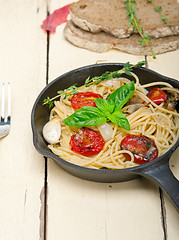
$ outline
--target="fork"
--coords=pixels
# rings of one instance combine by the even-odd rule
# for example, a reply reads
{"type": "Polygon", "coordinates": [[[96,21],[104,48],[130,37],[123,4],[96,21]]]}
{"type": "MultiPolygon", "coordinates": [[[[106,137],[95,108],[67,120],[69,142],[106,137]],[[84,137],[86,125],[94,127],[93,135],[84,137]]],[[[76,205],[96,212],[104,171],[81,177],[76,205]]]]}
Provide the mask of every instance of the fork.
{"type": "Polygon", "coordinates": [[[5,119],[5,85],[3,81],[2,85],[2,89],[1,102],[1,112],[0,129],[0,138],[4,137],[9,134],[10,128],[11,112],[11,96],[10,87],[10,83],[8,83],[8,98],[7,115],[7,119],[5,119]]]}

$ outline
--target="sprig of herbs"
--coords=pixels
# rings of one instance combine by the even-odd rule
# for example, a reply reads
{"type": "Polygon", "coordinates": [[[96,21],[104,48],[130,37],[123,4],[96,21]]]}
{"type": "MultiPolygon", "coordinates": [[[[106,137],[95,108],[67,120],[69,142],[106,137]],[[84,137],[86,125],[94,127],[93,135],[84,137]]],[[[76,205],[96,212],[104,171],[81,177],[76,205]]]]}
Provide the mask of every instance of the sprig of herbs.
{"type": "Polygon", "coordinates": [[[49,109],[51,109],[53,107],[54,103],[52,99],[49,98],[51,97],[47,97],[47,98],[43,100],[44,104],[49,104],[49,109]]]}
{"type": "Polygon", "coordinates": [[[84,87],[89,87],[92,85],[97,85],[101,82],[105,80],[109,80],[111,79],[118,78],[124,73],[131,76],[131,71],[132,71],[134,67],[142,67],[145,63],[146,65],[146,61],[141,61],[136,64],[132,65],[129,62],[125,63],[123,68],[117,71],[111,72],[108,71],[103,74],[100,76],[96,76],[92,78],[90,78],[90,76],[86,79],[84,85],[83,85],[79,87],[75,86],[78,84],[75,84],[66,89],[58,91],[56,96],[52,98],[47,97],[43,102],[45,104],[49,104],[49,109],[51,109],[52,108],[54,104],[54,100],[64,95],[64,99],[65,98],[70,95],[73,95],[79,92],[77,91],[84,87]]]}
{"type": "MultiPolygon", "coordinates": [[[[147,2],[152,4],[154,9],[154,11],[158,12],[160,16],[162,21],[166,24],[167,24],[167,19],[164,15],[163,17],[162,11],[162,7],[160,6],[156,6],[153,2],[153,0],[147,0],[147,2]]],[[[170,27],[171,27],[171,25],[167,25],[170,27]]]]}
{"type": "Polygon", "coordinates": [[[145,45],[147,45],[149,48],[151,52],[154,59],[156,59],[155,53],[154,53],[152,48],[151,47],[149,42],[151,42],[151,39],[147,34],[143,33],[143,31],[141,27],[140,26],[140,19],[137,19],[135,13],[136,5],[136,1],[132,0],[133,1],[129,0],[124,0],[122,1],[126,4],[127,14],[129,18],[129,22],[128,27],[131,25],[133,25],[133,31],[134,33],[135,29],[137,30],[142,39],[139,43],[144,46],[145,45]]]}

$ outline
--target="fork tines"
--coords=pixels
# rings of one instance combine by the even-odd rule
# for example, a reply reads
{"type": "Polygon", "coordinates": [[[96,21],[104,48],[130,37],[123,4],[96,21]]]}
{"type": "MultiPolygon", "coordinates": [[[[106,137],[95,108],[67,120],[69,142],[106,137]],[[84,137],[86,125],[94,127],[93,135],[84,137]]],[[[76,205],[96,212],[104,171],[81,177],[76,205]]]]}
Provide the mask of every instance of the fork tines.
{"type": "Polygon", "coordinates": [[[2,85],[2,89],[1,102],[1,122],[3,122],[7,124],[10,124],[11,116],[11,94],[10,83],[8,83],[8,101],[7,116],[7,121],[5,121],[5,85],[3,81],[2,85]]]}

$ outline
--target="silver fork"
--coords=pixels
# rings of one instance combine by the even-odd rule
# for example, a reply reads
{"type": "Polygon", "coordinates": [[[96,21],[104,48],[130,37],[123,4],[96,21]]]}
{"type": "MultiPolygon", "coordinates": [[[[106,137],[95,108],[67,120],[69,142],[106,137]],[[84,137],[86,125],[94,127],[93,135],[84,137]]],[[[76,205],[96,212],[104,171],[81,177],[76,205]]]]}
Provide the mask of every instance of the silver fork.
{"type": "Polygon", "coordinates": [[[0,129],[0,138],[4,137],[9,134],[10,128],[11,112],[11,96],[10,83],[8,83],[8,105],[6,109],[7,109],[7,118],[5,118],[5,85],[3,81],[2,86],[2,90],[1,94],[2,92],[1,99],[1,112],[0,129]]]}

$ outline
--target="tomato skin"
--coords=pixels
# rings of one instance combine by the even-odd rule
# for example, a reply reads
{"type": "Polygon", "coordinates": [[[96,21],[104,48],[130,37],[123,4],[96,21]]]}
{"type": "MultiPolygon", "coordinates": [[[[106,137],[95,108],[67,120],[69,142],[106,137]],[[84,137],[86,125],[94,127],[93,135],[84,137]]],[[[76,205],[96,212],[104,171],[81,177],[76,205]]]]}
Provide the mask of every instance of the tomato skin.
{"type": "Polygon", "coordinates": [[[71,103],[72,107],[76,110],[82,108],[80,107],[89,106],[96,107],[96,105],[94,101],[95,98],[101,98],[103,97],[99,94],[98,94],[91,92],[82,92],[78,93],[74,95],[73,96],[71,100],[71,103]]]}
{"type": "Polygon", "coordinates": [[[94,155],[98,153],[103,149],[105,142],[101,134],[98,132],[88,128],[83,127],[76,133],[71,136],[70,144],[71,150],[79,154],[86,156],[90,156],[94,155]]]}
{"type": "MultiPolygon", "coordinates": [[[[128,150],[133,153],[134,157],[134,162],[138,164],[143,164],[147,162],[151,161],[157,158],[158,156],[158,150],[153,140],[143,135],[128,135],[121,141],[121,145],[120,145],[122,150],[128,150]]],[[[130,155],[125,153],[124,156],[129,160],[131,159],[130,155]]]]}
{"type": "Polygon", "coordinates": [[[166,93],[159,88],[154,88],[152,89],[148,92],[147,97],[151,100],[156,104],[158,105],[161,104],[161,103],[166,101],[167,97],[166,93]]]}

